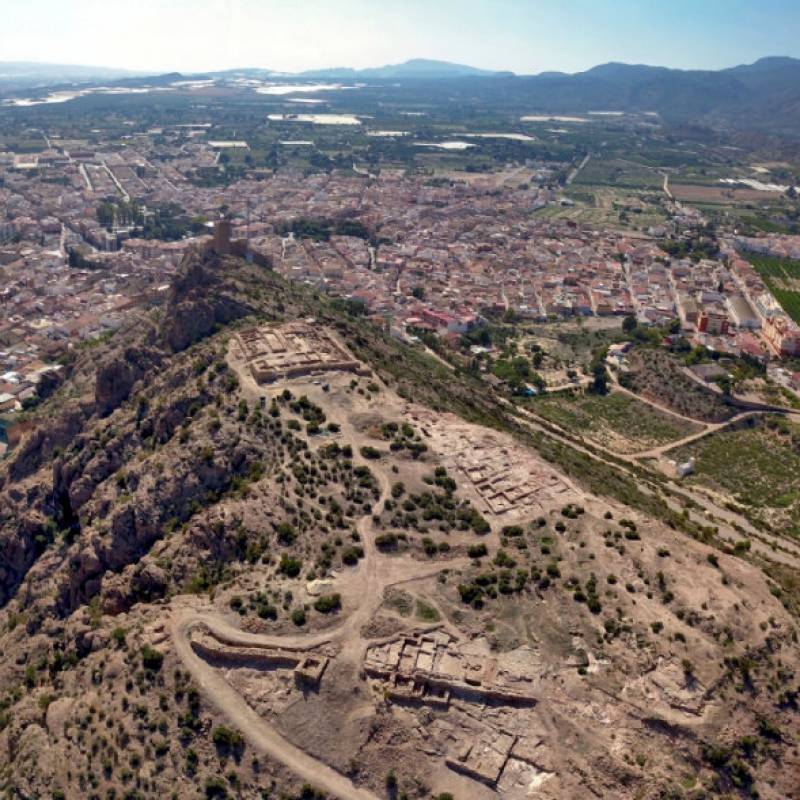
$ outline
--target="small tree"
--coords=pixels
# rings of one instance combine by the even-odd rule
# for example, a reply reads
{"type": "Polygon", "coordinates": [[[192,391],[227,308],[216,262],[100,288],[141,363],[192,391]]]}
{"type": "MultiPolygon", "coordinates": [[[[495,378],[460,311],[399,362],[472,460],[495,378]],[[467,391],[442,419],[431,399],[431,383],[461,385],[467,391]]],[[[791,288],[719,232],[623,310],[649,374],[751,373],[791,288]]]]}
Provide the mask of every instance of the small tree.
{"type": "Polygon", "coordinates": [[[142,648],[141,652],[143,665],[145,669],[154,672],[160,671],[164,658],[163,654],[146,644],[142,648]]]}

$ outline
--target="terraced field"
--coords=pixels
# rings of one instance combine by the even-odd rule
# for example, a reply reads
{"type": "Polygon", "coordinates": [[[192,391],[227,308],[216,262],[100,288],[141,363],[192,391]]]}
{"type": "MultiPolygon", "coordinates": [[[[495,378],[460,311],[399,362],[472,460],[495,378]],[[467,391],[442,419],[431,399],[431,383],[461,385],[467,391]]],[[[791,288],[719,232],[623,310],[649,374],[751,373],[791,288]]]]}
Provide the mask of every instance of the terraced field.
{"type": "Polygon", "coordinates": [[[620,393],[613,393],[604,396],[563,393],[530,399],[527,406],[535,413],[574,434],[578,434],[612,450],[626,454],[638,452],[679,440],[700,431],[702,427],[661,412],[647,404],[620,393]]]}
{"type": "Polygon", "coordinates": [[[797,444],[800,439],[800,425],[768,417],[767,421],[751,420],[749,424],[720,431],[675,451],[673,456],[681,462],[693,456],[696,460],[696,474],[687,480],[694,483],[707,486],[747,508],[750,514],[796,536],[800,535],[800,448],[797,444]]]}

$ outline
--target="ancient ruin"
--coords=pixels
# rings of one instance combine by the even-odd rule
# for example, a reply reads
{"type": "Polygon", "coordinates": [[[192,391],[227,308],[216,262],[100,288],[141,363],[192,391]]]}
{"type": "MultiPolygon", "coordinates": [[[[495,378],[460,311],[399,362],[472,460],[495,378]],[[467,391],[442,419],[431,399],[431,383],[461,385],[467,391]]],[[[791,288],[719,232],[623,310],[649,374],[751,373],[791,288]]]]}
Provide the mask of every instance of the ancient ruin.
{"type": "Polygon", "coordinates": [[[499,705],[531,706],[536,704],[533,677],[523,670],[501,661],[499,656],[491,656],[473,643],[460,644],[449,634],[441,629],[429,633],[400,636],[383,643],[369,646],[364,663],[364,673],[386,683],[388,697],[399,700],[412,700],[436,706],[447,706],[451,697],[457,697],[468,702],[491,703],[499,705]]]}
{"type": "Polygon", "coordinates": [[[443,426],[432,416],[412,415],[412,419],[425,427],[439,452],[446,454],[444,462],[466,476],[478,496],[483,502],[485,511],[491,514],[522,517],[540,513],[553,505],[573,500],[571,485],[544,461],[535,457],[504,437],[459,423],[443,426]]]}
{"type": "Polygon", "coordinates": [[[278,648],[267,648],[259,646],[245,646],[228,642],[201,628],[192,635],[191,646],[195,653],[208,662],[218,666],[235,667],[248,667],[260,670],[292,670],[296,682],[300,685],[317,687],[321,681],[328,664],[328,657],[321,654],[309,654],[278,648]]]}
{"type": "Polygon", "coordinates": [[[281,325],[267,325],[251,328],[237,333],[236,340],[243,358],[256,382],[261,383],[334,371],[362,372],[364,368],[330,332],[309,320],[288,323],[281,325]]]}
{"type": "Polygon", "coordinates": [[[398,705],[425,706],[442,711],[453,709],[455,724],[461,728],[469,718],[474,729],[470,737],[453,736],[444,762],[449,768],[493,787],[497,783],[520,737],[519,733],[507,728],[505,722],[512,723],[514,710],[533,707],[536,703],[535,680],[539,667],[535,653],[525,647],[507,654],[490,653],[485,641],[460,642],[444,630],[439,629],[425,633],[405,634],[370,646],[366,653],[363,670],[366,675],[376,681],[388,699],[398,705]]]}

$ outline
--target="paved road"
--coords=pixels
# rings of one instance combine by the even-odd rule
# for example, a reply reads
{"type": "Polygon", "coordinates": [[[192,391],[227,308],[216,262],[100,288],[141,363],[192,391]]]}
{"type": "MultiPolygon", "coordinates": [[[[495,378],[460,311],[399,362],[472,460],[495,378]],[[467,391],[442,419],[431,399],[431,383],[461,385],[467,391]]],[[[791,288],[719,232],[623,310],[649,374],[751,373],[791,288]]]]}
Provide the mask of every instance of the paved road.
{"type": "Polygon", "coordinates": [[[89,191],[93,191],[93,186],[90,179],[87,171],[84,164],[80,162],[79,169],[80,173],[82,176],[86,184],[86,186],[89,191]]]}
{"type": "Polygon", "coordinates": [[[130,202],[130,195],[125,190],[113,172],[104,160],[101,160],[100,163],[103,168],[122,196],[125,202],[130,202]]]}

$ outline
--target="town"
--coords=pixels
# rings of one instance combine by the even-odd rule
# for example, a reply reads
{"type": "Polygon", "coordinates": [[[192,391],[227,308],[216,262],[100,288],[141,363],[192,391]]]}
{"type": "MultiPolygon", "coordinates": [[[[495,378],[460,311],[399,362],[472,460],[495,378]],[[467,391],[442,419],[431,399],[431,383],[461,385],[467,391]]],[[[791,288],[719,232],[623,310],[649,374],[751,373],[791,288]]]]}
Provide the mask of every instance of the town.
{"type": "Polygon", "coordinates": [[[125,143],[73,148],[68,142],[48,141],[49,147],[36,154],[0,153],[0,203],[6,211],[0,226],[0,310],[0,413],[20,411],[36,395],[38,383],[73,349],[114,333],[128,312],[160,304],[186,252],[211,240],[215,224],[224,219],[227,236],[244,242],[246,253],[291,280],[361,305],[363,312],[410,344],[424,331],[455,340],[479,326],[487,314],[513,313],[520,320],[634,316],[640,324],[665,325],[676,319],[689,341],[726,354],[746,354],[762,361],[800,355],[800,331],[748,260],[752,252],[793,259],[800,256],[800,237],[774,234],[756,238],[720,233],[717,253],[700,258],[670,254],[663,245],[701,234],[706,223],[700,212],[665,197],[668,221],[645,231],[611,230],[581,222],[537,215],[540,210],[566,202],[553,178],[554,164],[528,161],[489,181],[435,181],[396,170],[365,176],[341,170],[304,176],[287,171],[207,189],[190,180],[195,170],[215,163],[231,142],[206,140],[206,127],[179,125],[131,134],[125,143]]]}

